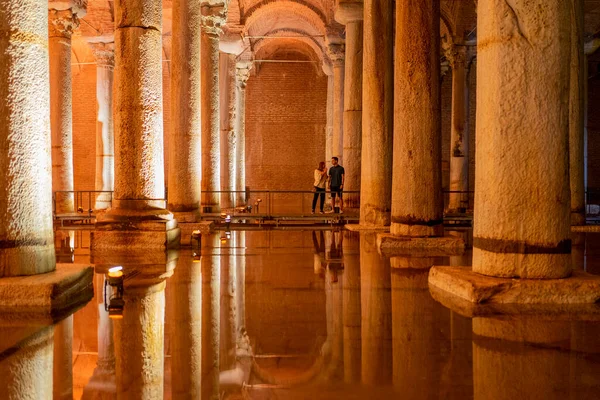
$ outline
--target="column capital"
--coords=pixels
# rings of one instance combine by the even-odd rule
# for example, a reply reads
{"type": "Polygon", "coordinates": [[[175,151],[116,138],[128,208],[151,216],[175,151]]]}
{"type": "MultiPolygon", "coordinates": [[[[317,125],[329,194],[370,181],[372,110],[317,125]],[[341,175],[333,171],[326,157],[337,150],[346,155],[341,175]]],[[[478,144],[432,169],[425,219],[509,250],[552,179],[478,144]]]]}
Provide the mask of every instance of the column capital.
{"type": "Polygon", "coordinates": [[[97,63],[97,67],[103,67],[114,68],[114,42],[90,42],[89,45],[91,48],[97,63]]]}
{"type": "Polygon", "coordinates": [[[344,62],[345,54],[345,47],[344,43],[329,43],[327,46],[327,54],[333,65],[335,67],[343,66],[344,62]]]}
{"type": "Polygon", "coordinates": [[[250,72],[253,66],[252,62],[238,62],[236,65],[236,83],[241,89],[245,89],[248,80],[250,76],[250,72]]]}
{"type": "Polygon", "coordinates": [[[221,35],[223,31],[222,27],[226,24],[226,11],[225,7],[221,6],[213,6],[206,4],[202,4],[202,12],[201,23],[203,32],[211,36],[217,37],[221,35]]]}
{"type": "Polygon", "coordinates": [[[346,25],[352,22],[362,21],[364,18],[364,10],[362,1],[356,2],[340,1],[336,7],[335,12],[335,20],[341,24],[346,25]]]}
{"type": "Polygon", "coordinates": [[[49,37],[60,37],[68,39],[71,39],[74,30],[78,28],[79,24],[79,18],[76,13],[74,13],[72,9],[63,10],[51,8],[49,11],[49,37]]]}
{"type": "Polygon", "coordinates": [[[449,63],[451,68],[453,69],[461,67],[466,67],[468,63],[468,46],[452,44],[444,49],[445,56],[449,63]]]}

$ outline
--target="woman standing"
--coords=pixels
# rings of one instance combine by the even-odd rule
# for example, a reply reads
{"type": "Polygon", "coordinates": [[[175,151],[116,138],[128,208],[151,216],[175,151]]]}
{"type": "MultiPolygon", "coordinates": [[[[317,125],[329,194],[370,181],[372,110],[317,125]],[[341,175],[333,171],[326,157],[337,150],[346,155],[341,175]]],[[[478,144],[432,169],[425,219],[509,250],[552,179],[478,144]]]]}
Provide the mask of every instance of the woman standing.
{"type": "Polygon", "coordinates": [[[314,214],[318,197],[320,196],[320,213],[323,214],[324,212],[323,208],[324,206],[326,186],[328,176],[327,175],[327,171],[325,167],[325,162],[322,161],[314,172],[314,185],[315,191],[312,204],[312,209],[311,213],[314,214]]]}

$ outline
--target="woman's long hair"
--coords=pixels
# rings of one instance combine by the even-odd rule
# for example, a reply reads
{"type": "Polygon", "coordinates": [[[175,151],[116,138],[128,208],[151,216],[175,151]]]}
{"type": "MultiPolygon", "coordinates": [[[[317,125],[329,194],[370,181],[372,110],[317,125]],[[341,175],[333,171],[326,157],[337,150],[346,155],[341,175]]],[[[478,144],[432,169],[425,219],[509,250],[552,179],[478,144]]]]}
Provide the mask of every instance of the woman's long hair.
{"type": "Polygon", "coordinates": [[[319,165],[318,170],[323,171],[325,168],[325,163],[326,162],[323,161],[319,162],[319,165]]]}

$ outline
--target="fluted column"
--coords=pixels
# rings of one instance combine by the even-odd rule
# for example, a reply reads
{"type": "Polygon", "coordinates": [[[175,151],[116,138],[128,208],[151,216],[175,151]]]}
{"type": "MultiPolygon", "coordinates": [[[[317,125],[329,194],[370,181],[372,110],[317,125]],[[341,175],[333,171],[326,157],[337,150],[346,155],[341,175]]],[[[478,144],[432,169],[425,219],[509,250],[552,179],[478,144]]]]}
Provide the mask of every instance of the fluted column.
{"type": "Polygon", "coordinates": [[[0,213],[2,220],[0,227],[0,277],[44,273],[55,269],[52,216],[52,166],[51,162],[49,65],[48,50],[48,5],[37,0],[1,0],[0,5],[0,81],[0,131],[0,213]]]}
{"type": "Polygon", "coordinates": [[[334,156],[339,158],[339,164],[343,166],[343,139],[344,91],[344,58],[345,52],[343,43],[335,42],[328,44],[328,54],[333,66],[333,101],[332,105],[333,121],[332,145],[331,149],[332,153],[325,156],[329,159],[334,156]]]}
{"type": "Polygon", "coordinates": [[[176,217],[178,221],[194,222],[199,218],[200,196],[200,181],[202,176],[201,131],[201,117],[200,113],[201,99],[200,77],[201,73],[200,63],[201,9],[201,0],[174,0],[173,5],[173,25],[171,67],[171,119],[172,127],[169,134],[168,208],[176,217]]]}
{"type": "Polygon", "coordinates": [[[544,278],[559,278],[568,276],[571,272],[569,165],[568,135],[571,28],[571,3],[560,0],[534,0],[527,3],[509,4],[492,0],[478,0],[478,47],[477,146],[473,251],[473,272],[499,277],[544,278]],[[524,92],[527,87],[527,96],[516,95],[524,92]]]}
{"type": "MultiPolygon", "coordinates": [[[[202,182],[201,187],[203,192],[221,190],[220,173],[220,111],[219,88],[219,36],[221,32],[221,27],[224,23],[224,10],[222,6],[211,7],[207,5],[202,5],[201,50],[201,114],[202,122],[201,126],[202,142],[202,182]]],[[[201,204],[203,212],[218,212],[220,204],[220,193],[203,193],[201,204]]]]}
{"type": "MultiPolygon", "coordinates": [[[[64,2],[51,2],[49,4],[49,39],[50,69],[50,114],[52,142],[52,181],[53,191],[74,191],[73,160],[72,117],[72,85],[71,62],[71,39],[73,32],[79,25],[79,18],[72,8],[64,9],[64,2]]],[[[71,192],[56,194],[56,213],[70,213],[75,211],[74,196],[71,192]]]]}
{"type": "MultiPolygon", "coordinates": [[[[362,108],[363,36],[363,12],[362,3],[347,3],[339,2],[336,11],[336,20],[346,26],[345,58],[344,91],[343,136],[343,160],[346,160],[344,191],[360,191],[361,165],[362,108]]],[[[356,195],[349,195],[345,197],[346,206],[344,208],[360,209],[360,197],[356,195]]]]}
{"type": "Polygon", "coordinates": [[[586,221],[585,202],[585,189],[584,174],[585,166],[584,162],[585,154],[584,134],[585,100],[584,96],[587,77],[584,73],[584,65],[585,61],[583,37],[584,29],[583,0],[571,0],[571,47],[570,80],[569,125],[569,161],[571,200],[571,225],[585,225],[586,221]]]}
{"type": "Polygon", "coordinates": [[[439,236],[443,235],[443,204],[441,174],[441,129],[439,40],[440,10],[439,0],[410,0],[397,3],[396,8],[395,77],[394,136],[393,145],[394,149],[392,195],[392,222],[390,230],[392,234],[418,237],[439,236]]]}
{"type": "Polygon", "coordinates": [[[112,211],[148,210],[152,214],[167,214],[166,210],[160,211],[164,206],[164,202],[155,199],[164,199],[164,177],[162,83],[162,0],[150,0],[142,2],[135,0],[121,0],[115,4],[115,73],[114,78],[115,92],[114,114],[115,132],[115,187],[112,211]]]}
{"type": "Polygon", "coordinates": [[[393,0],[364,0],[363,67],[363,84],[361,165],[360,224],[381,226],[390,224],[392,174],[393,104],[393,31],[393,0]]]}
{"type": "Polygon", "coordinates": [[[233,55],[221,52],[219,59],[219,72],[220,112],[221,172],[221,190],[228,193],[222,193],[221,197],[222,207],[227,209],[235,206],[235,198],[234,194],[230,192],[235,190],[236,172],[236,144],[234,130],[236,117],[235,98],[236,83],[235,66],[235,55],[233,55]]]}
{"type": "Polygon", "coordinates": [[[250,73],[252,67],[252,63],[246,62],[238,62],[235,67],[236,74],[235,105],[236,103],[235,124],[234,128],[236,147],[236,181],[235,190],[239,191],[236,202],[237,206],[246,204],[246,197],[244,192],[246,189],[246,174],[245,161],[246,157],[245,138],[245,121],[246,99],[246,86],[250,73]]]}
{"type": "MultiPolygon", "coordinates": [[[[451,126],[450,153],[450,184],[449,188],[451,192],[463,192],[468,190],[469,166],[469,104],[467,72],[468,73],[467,47],[463,45],[454,45],[446,54],[452,68],[452,103],[451,126]]],[[[447,208],[448,212],[455,212],[468,208],[468,195],[461,193],[450,193],[449,198],[449,202],[447,208]]]]}
{"type": "MultiPolygon", "coordinates": [[[[113,103],[114,59],[114,42],[104,43],[105,42],[89,43],[96,59],[96,91],[97,107],[96,132],[96,159],[95,190],[110,192],[114,190],[114,136],[113,103]]],[[[110,203],[112,196],[110,193],[102,193],[97,195],[94,208],[97,209],[105,209],[110,207],[110,203]]]]}

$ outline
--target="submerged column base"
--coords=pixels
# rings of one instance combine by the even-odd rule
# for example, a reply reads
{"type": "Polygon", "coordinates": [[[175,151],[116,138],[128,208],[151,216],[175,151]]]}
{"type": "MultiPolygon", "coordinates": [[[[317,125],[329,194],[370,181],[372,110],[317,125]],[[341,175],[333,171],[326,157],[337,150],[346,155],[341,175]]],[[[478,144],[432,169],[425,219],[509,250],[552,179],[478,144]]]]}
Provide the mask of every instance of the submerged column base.
{"type": "Polygon", "coordinates": [[[191,240],[194,231],[200,231],[200,235],[205,235],[209,234],[214,226],[214,221],[201,221],[197,222],[187,222],[179,223],[178,226],[181,231],[181,237],[180,244],[183,246],[195,245],[196,243],[191,240]]]}
{"type": "Polygon", "coordinates": [[[440,290],[453,297],[477,304],[535,304],[539,305],[550,304],[562,304],[566,305],[595,303],[600,300],[600,276],[592,275],[575,269],[570,277],[558,279],[518,279],[490,277],[473,272],[471,267],[444,267],[436,266],[431,269],[429,276],[430,291],[440,290]]]}
{"type": "Polygon", "coordinates": [[[180,241],[180,228],[170,212],[164,210],[159,214],[155,211],[127,211],[121,210],[117,213],[113,210],[99,217],[94,230],[91,234],[91,251],[111,250],[120,251],[147,249],[165,249],[178,248],[180,241]]]}
{"type": "Polygon", "coordinates": [[[400,236],[387,233],[377,235],[377,246],[380,252],[387,255],[404,254],[430,256],[441,256],[462,255],[465,250],[465,243],[462,238],[454,236],[428,237],[420,237],[400,236]]]}
{"type": "Polygon", "coordinates": [[[93,268],[87,265],[69,264],[56,264],[56,270],[48,273],[26,276],[6,277],[0,279],[0,313],[3,318],[9,318],[15,320],[37,318],[41,320],[50,320],[50,323],[72,313],[76,309],[85,304],[93,298],[93,268]]]}

